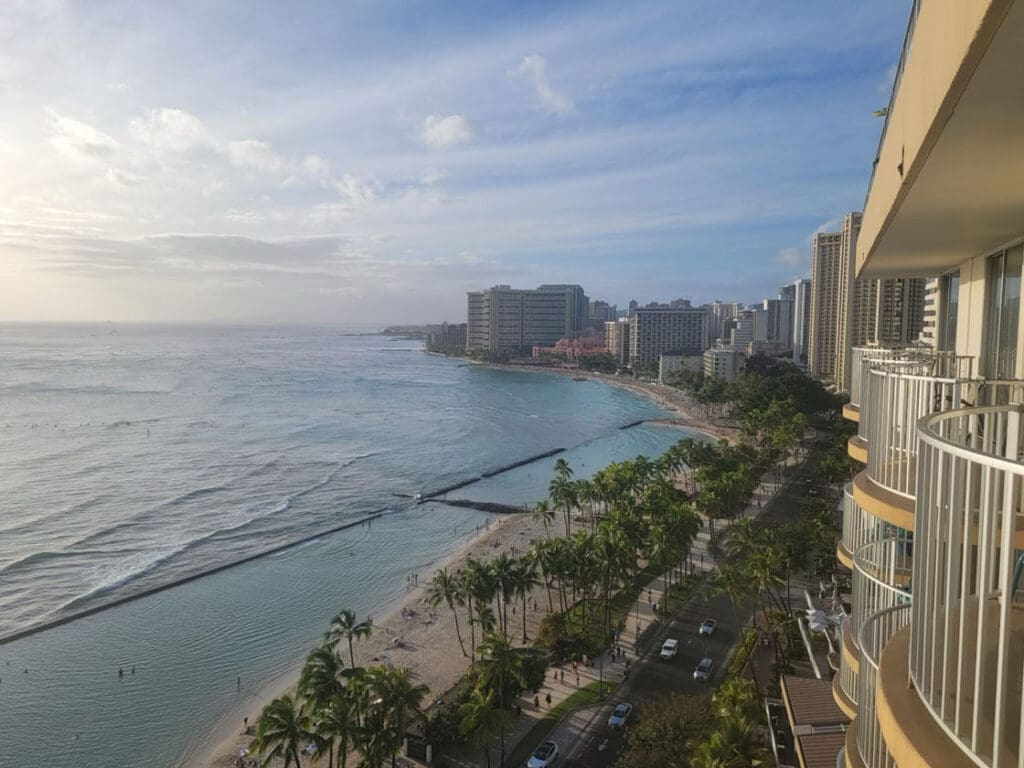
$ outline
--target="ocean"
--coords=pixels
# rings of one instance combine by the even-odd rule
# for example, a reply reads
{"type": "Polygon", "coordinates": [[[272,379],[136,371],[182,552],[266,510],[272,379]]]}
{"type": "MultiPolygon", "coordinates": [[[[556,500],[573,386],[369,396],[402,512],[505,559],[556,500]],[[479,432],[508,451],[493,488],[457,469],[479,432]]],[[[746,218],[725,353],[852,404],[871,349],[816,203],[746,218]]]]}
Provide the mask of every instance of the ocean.
{"type": "MultiPolygon", "coordinates": [[[[0,766],[70,764],[86,768],[168,768],[203,741],[222,716],[302,658],[340,607],[379,613],[403,594],[409,571],[429,569],[488,519],[486,513],[413,498],[557,448],[582,477],[613,461],[642,454],[657,456],[682,435],[679,430],[634,422],[664,416],[656,404],[596,381],[482,367],[424,354],[420,343],[372,334],[362,327],[221,328],[106,325],[0,325],[0,766]],[[100,611],[105,606],[156,589],[153,593],[100,611]],[[6,637],[57,624],[6,643],[6,637]],[[123,681],[117,669],[137,669],[123,681]]],[[[556,455],[471,483],[452,496],[517,504],[542,499],[556,455]]]]}

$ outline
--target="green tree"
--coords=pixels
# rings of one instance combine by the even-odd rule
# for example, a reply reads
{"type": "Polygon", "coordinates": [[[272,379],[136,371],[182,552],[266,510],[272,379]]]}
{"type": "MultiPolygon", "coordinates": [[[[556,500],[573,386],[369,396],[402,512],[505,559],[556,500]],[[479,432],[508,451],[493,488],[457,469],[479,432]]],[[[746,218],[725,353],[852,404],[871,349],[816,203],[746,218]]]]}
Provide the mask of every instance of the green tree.
{"type": "Polygon", "coordinates": [[[493,692],[486,692],[476,687],[471,693],[469,699],[460,706],[459,713],[461,718],[459,729],[462,735],[469,736],[475,746],[483,750],[487,768],[491,767],[490,746],[494,738],[502,736],[511,719],[508,710],[496,705],[493,692]]]}
{"type": "Polygon", "coordinates": [[[262,711],[257,722],[255,737],[251,744],[250,749],[261,757],[263,767],[277,759],[283,760],[284,768],[289,768],[293,761],[296,767],[300,767],[300,755],[303,741],[314,741],[315,735],[311,730],[309,717],[303,713],[295,700],[288,694],[270,702],[262,711]]]}
{"type": "Polygon", "coordinates": [[[615,764],[616,768],[690,768],[689,743],[709,729],[712,723],[707,697],[698,695],[687,695],[673,693],[655,703],[641,706],[631,727],[627,730],[625,750],[615,764]]]}
{"type": "Polygon", "coordinates": [[[342,681],[344,664],[340,655],[336,650],[332,642],[327,641],[309,652],[299,677],[298,692],[306,704],[307,713],[311,714],[328,705],[344,687],[342,681]]]}
{"type": "Polygon", "coordinates": [[[370,635],[372,631],[371,623],[364,621],[358,622],[353,611],[343,610],[332,619],[328,632],[329,639],[336,644],[343,638],[347,640],[350,656],[350,665],[355,668],[353,644],[354,639],[370,635]]]}
{"type": "Polygon", "coordinates": [[[447,605],[453,614],[457,637],[463,656],[467,655],[461,633],[456,605],[463,606],[465,604],[458,577],[449,573],[447,568],[443,568],[435,572],[426,592],[426,600],[433,608],[443,602],[447,605]]]}

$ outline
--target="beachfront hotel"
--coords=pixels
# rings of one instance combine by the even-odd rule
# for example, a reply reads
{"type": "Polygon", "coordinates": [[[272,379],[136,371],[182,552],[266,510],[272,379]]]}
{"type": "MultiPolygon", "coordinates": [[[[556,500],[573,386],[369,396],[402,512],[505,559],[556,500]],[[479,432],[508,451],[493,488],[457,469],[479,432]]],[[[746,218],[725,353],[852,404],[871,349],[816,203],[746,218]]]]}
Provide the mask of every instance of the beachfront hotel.
{"type": "Polygon", "coordinates": [[[507,285],[498,285],[484,290],[467,292],[467,349],[509,352],[521,352],[535,345],[550,346],[562,338],[575,338],[581,333],[585,325],[589,301],[580,285],[543,285],[536,289],[514,289],[507,285]]]}
{"type": "Polygon", "coordinates": [[[1024,216],[1024,0],[920,0],[914,3],[863,213],[855,257],[858,280],[935,276],[930,303],[935,348],[861,347],[851,351],[850,401],[843,414],[859,426],[847,449],[864,466],[845,490],[839,559],[852,573],[852,594],[833,679],[834,701],[853,718],[837,763],[848,768],[969,768],[1021,768],[1024,764],[1024,333],[1020,308],[1024,216]]]}

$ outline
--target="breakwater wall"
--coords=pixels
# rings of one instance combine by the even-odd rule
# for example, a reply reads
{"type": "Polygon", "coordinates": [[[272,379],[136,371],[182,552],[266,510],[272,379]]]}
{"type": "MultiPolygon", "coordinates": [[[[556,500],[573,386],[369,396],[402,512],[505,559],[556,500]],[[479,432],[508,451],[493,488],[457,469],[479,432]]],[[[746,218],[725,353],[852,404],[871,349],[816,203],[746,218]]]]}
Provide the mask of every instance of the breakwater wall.
{"type": "Polygon", "coordinates": [[[343,530],[366,524],[380,518],[391,510],[382,509],[358,519],[334,526],[307,536],[262,550],[256,553],[208,568],[196,573],[187,575],[98,605],[46,621],[0,637],[0,646],[31,635],[66,624],[71,622],[196,580],[285,550],[343,530]]]}

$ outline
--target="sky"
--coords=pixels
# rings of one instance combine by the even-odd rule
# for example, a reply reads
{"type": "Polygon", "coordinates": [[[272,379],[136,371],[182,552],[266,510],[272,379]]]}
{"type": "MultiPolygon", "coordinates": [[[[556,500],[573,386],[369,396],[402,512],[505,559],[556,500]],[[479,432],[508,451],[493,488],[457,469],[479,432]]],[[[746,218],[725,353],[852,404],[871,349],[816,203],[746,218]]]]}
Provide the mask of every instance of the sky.
{"type": "Polygon", "coordinates": [[[498,284],[580,283],[592,297],[623,305],[629,300],[753,301],[775,296],[779,285],[809,273],[809,238],[862,205],[882,123],[871,111],[886,105],[907,19],[907,0],[745,0],[642,2],[471,2],[360,0],[282,3],[247,0],[160,3],[0,0],[0,321],[413,323],[465,320],[465,291],[498,284]]]}

